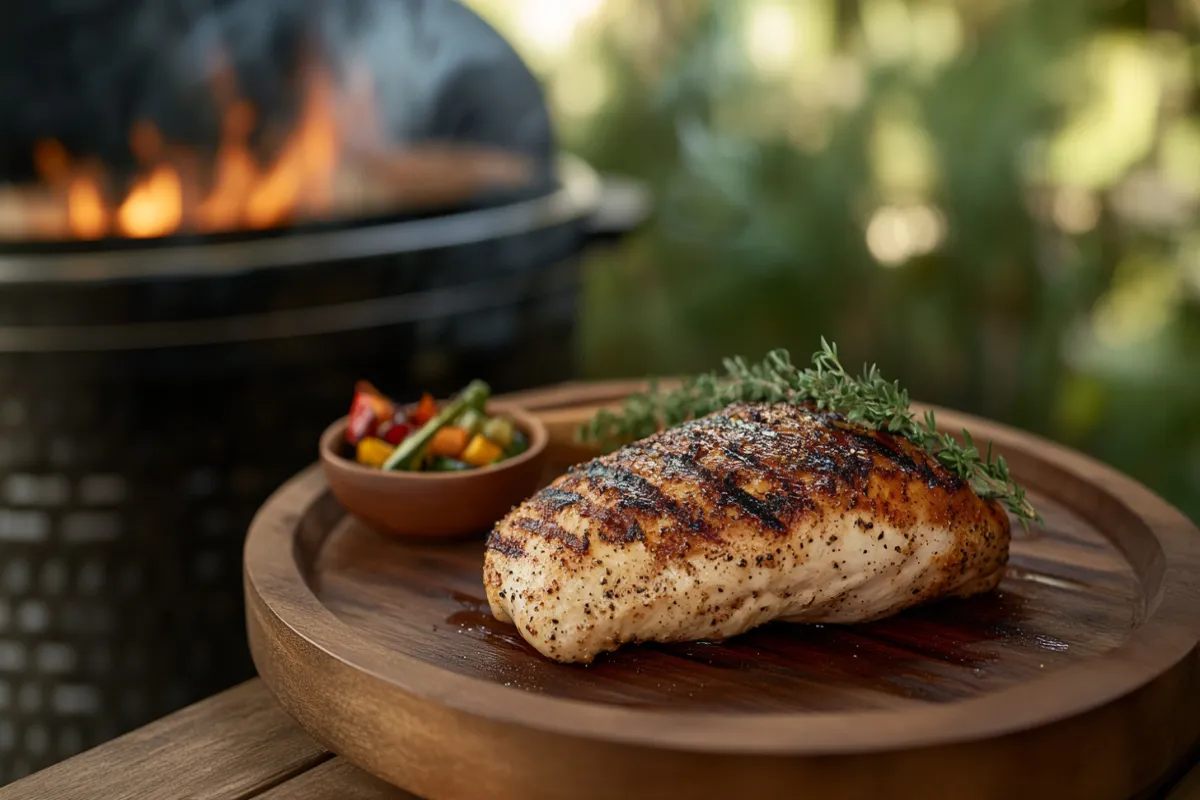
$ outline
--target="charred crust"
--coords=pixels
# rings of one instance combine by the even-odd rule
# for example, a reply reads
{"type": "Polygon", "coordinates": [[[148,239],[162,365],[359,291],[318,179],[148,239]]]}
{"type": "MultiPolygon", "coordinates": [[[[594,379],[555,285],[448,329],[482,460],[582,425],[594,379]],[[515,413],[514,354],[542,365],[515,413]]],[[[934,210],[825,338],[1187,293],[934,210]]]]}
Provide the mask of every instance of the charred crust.
{"type": "Polygon", "coordinates": [[[585,534],[580,536],[568,532],[555,522],[537,517],[520,517],[513,522],[514,527],[540,537],[549,541],[554,541],[579,554],[586,554],[590,548],[589,537],[585,534]]]}
{"type": "Polygon", "coordinates": [[[523,543],[513,538],[504,535],[494,530],[489,536],[486,543],[486,549],[492,551],[496,552],[511,558],[522,558],[525,554],[523,543]]]}
{"type": "Polygon", "coordinates": [[[548,486],[540,492],[537,499],[538,503],[554,510],[561,510],[578,503],[583,499],[578,493],[555,486],[548,486]]]}
{"type": "MultiPolygon", "coordinates": [[[[915,445],[890,433],[865,430],[835,414],[793,404],[735,404],[721,411],[653,435],[610,454],[575,467],[529,500],[510,523],[509,535],[516,527],[559,544],[576,553],[589,553],[589,534],[612,547],[647,547],[659,563],[683,558],[698,548],[727,556],[730,520],[743,520],[738,529],[783,536],[801,522],[820,524],[850,517],[857,528],[879,542],[885,539],[877,524],[905,532],[920,522],[958,526],[974,520],[986,528],[995,524],[989,517],[996,512],[974,495],[967,484],[915,445]],[[567,526],[563,514],[577,523],[567,526]]],[[[511,549],[516,542],[498,545],[511,549]]]]}

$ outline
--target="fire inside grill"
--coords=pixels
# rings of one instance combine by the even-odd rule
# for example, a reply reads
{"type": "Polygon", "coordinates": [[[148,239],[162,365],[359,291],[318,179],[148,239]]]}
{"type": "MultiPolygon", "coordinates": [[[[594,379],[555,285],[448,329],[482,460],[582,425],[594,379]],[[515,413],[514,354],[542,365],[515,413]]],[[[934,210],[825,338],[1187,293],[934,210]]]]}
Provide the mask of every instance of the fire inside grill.
{"type": "Polygon", "coordinates": [[[182,232],[202,234],[261,230],[306,222],[391,213],[458,202],[486,189],[517,187],[531,181],[531,166],[523,156],[498,149],[438,141],[398,144],[388,142],[376,122],[369,72],[359,69],[340,85],[326,68],[310,66],[303,70],[302,96],[295,122],[285,131],[260,130],[255,107],[239,95],[229,70],[217,70],[212,95],[222,115],[220,142],[214,153],[168,141],[151,120],[137,120],[129,133],[129,147],[139,166],[135,175],[122,181],[95,159],[74,156],[56,139],[38,141],[32,156],[42,182],[32,185],[0,185],[0,238],[7,240],[44,240],[163,237],[182,232]]]}

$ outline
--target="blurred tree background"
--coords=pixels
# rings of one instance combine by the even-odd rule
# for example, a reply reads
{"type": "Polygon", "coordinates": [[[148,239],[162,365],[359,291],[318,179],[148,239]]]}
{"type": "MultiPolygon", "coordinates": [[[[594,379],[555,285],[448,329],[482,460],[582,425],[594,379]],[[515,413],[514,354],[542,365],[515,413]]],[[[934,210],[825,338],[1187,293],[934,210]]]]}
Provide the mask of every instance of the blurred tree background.
{"type": "Polygon", "coordinates": [[[643,235],[590,264],[582,345],[585,369],[594,377],[713,369],[724,355],[758,356],[778,345],[805,361],[823,334],[839,343],[849,365],[873,360],[919,399],[986,415],[1078,447],[1139,478],[1200,520],[1200,0],[910,0],[467,0],[514,42],[545,82],[564,146],[598,166],[645,179],[656,194],[656,218],[643,235]]]}

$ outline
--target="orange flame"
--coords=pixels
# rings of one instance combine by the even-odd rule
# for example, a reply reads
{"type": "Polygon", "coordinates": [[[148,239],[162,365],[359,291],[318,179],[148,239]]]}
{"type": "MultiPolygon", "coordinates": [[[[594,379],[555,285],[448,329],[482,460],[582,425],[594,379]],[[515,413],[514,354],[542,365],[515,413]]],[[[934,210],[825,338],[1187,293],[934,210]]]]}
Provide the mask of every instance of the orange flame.
{"type": "MultiPolygon", "coordinates": [[[[63,194],[69,232],[79,238],[93,239],[112,234],[137,238],[165,236],[186,228],[206,232],[267,228],[288,223],[297,217],[327,214],[333,207],[333,187],[341,156],[341,141],[334,106],[336,92],[325,73],[314,73],[307,87],[299,122],[283,141],[273,162],[263,168],[255,159],[248,144],[255,125],[255,110],[244,100],[232,99],[224,109],[221,142],[214,162],[210,187],[206,194],[185,186],[179,166],[164,157],[164,144],[159,130],[149,121],[138,121],[130,133],[130,147],[145,171],[132,181],[126,194],[115,203],[106,201],[101,174],[72,163],[64,147],[54,139],[37,143],[34,162],[44,182],[63,194]],[[200,198],[186,203],[188,197],[200,198]]],[[[230,97],[228,79],[215,92],[230,97]]]]}
{"type": "Polygon", "coordinates": [[[239,101],[231,105],[224,118],[221,150],[216,164],[213,185],[210,193],[198,206],[196,216],[199,229],[205,233],[236,228],[244,212],[244,202],[258,178],[258,169],[247,143],[254,124],[254,109],[247,103],[239,101]]]}
{"type": "Polygon", "coordinates": [[[272,169],[257,183],[247,200],[245,220],[248,227],[259,229],[275,226],[284,223],[293,211],[300,208],[310,213],[320,214],[328,208],[332,181],[338,165],[339,137],[333,112],[332,89],[325,80],[319,79],[310,86],[300,124],[284,144],[272,169]]]}
{"type": "Polygon", "coordinates": [[[71,180],[67,192],[67,216],[71,232],[77,237],[83,239],[97,239],[107,235],[109,228],[109,213],[96,183],[89,176],[81,175],[71,180]]]}
{"type": "Polygon", "coordinates": [[[521,156],[478,148],[421,145],[389,146],[380,135],[369,70],[352,64],[347,85],[337,87],[327,71],[308,70],[298,120],[277,145],[272,159],[259,161],[251,145],[257,122],[256,109],[239,97],[233,74],[217,53],[212,91],[222,115],[220,140],[207,180],[197,166],[207,162],[194,151],[168,143],[150,121],[140,120],[130,130],[129,146],[141,170],[122,189],[101,167],[89,161],[74,161],[60,142],[46,139],[35,146],[34,163],[42,182],[32,203],[23,189],[0,186],[0,231],[44,238],[163,237],[182,230],[209,233],[263,229],[309,219],[329,218],[333,213],[393,211],[403,206],[451,202],[485,185],[521,184],[530,177],[529,164],[521,156]]]}
{"type": "Polygon", "coordinates": [[[127,197],[116,214],[121,233],[130,237],[143,238],[167,235],[179,229],[182,219],[182,186],[178,173],[168,165],[157,166],[148,176],[135,182],[127,197]]]}

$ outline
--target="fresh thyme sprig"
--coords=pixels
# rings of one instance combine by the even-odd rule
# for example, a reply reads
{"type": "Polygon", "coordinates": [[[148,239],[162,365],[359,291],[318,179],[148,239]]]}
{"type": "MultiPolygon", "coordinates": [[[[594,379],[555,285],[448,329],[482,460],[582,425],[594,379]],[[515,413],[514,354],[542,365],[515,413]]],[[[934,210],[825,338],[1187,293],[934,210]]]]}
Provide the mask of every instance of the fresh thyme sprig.
{"type": "Polygon", "coordinates": [[[1026,526],[1031,521],[1041,522],[1041,517],[1027,499],[1024,489],[1014,481],[1003,457],[993,458],[990,444],[982,455],[964,428],[961,441],[937,431],[934,413],[930,410],[919,420],[909,406],[908,392],[883,378],[876,366],[865,367],[860,377],[849,375],[840,362],[836,346],[822,339],[822,348],[813,355],[811,368],[796,368],[785,349],[772,350],[761,363],[749,364],[740,357],[724,360],[725,376],[710,372],[688,378],[677,388],[665,390],[653,382],[648,391],[629,396],[620,411],[600,410],[580,431],[581,439],[607,447],[617,446],[720,410],[735,402],[804,403],[843,415],[848,422],[906,437],[967,482],[980,497],[997,499],[1026,526]]]}

